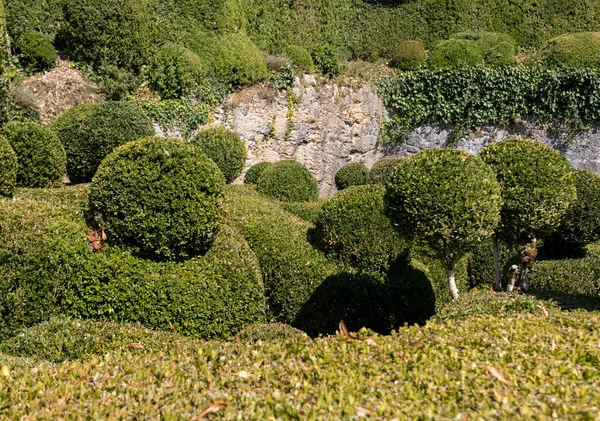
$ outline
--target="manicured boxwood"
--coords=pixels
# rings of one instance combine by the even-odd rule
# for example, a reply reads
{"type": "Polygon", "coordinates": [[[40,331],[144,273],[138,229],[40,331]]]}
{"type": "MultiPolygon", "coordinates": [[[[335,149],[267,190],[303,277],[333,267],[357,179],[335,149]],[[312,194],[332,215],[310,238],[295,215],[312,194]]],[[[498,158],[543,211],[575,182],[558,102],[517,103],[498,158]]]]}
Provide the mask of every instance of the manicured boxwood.
{"type": "Polygon", "coordinates": [[[21,187],[46,187],[61,184],[66,171],[66,155],[62,144],[52,131],[37,123],[33,122],[19,123],[15,122],[9,124],[0,130],[0,134],[7,139],[17,156],[18,165],[17,174],[17,185],[21,187]]]}
{"type": "Polygon", "coordinates": [[[438,42],[430,52],[429,63],[432,67],[441,68],[460,68],[470,66],[477,66],[483,64],[484,58],[480,50],[474,41],[466,39],[450,38],[452,39],[445,40],[438,42]]]}
{"type": "Polygon", "coordinates": [[[18,166],[17,161],[17,156],[7,139],[3,136],[0,136],[0,197],[12,197],[13,194],[16,187],[17,175],[17,170],[18,166]]]}
{"type": "Polygon", "coordinates": [[[148,116],[136,104],[127,102],[110,102],[102,104],[86,104],[74,107],[59,116],[52,124],[52,128],[64,146],[67,154],[67,172],[71,183],[90,182],[101,161],[116,147],[131,141],[154,135],[154,129],[148,116]]]}
{"type": "Polygon", "coordinates": [[[402,163],[402,158],[383,158],[376,162],[372,167],[369,173],[369,184],[375,184],[386,185],[390,178],[391,173],[394,168],[402,163]]]}
{"type": "Polygon", "coordinates": [[[303,338],[308,335],[300,330],[288,325],[280,323],[270,323],[268,324],[262,324],[250,325],[244,328],[237,336],[241,341],[260,341],[278,340],[292,338],[303,338]]]}
{"type": "Polygon", "coordinates": [[[244,180],[244,184],[256,184],[260,176],[264,170],[273,164],[269,162],[261,162],[254,165],[249,168],[245,175],[244,180]]]}
{"type": "Polygon", "coordinates": [[[59,58],[50,38],[39,32],[31,31],[24,34],[16,43],[16,48],[20,54],[21,62],[29,71],[41,72],[49,70],[54,67],[59,58]]]}
{"type": "Polygon", "coordinates": [[[408,40],[396,43],[395,43],[391,50],[390,66],[404,70],[410,70],[427,64],[427,52],[422,42],[414,40],[408,40]]]}
{"type": "Polygon", "coordinates": [[[543,63],[548,66],[571,67],[600,68],[600,32],[583,32],[577,33],[564,34],[549,40],[539,51],[538,55],[543,63]]]}
{"type": "Polygon", "coordinates": [[[473,41],[484,60],[485,64],[499,66],[516,65],[516,58],[517,42],[509,35],[504,33],[488,32],[463,32],[451,35],[451,39],[460,39],[473,41]]]}
{"type": "Polygon", "coordinates": [[[320,198],[314,202],[278,202],[279,206],[286,211],[295,216],[303,220],[308,222],[315,223],[320,213],[322,206],[330,199],[326,198],[320,198]]]}
{"type": "Polygon", "coordinates": [[[343,166],[335,173],[335,183],[338,190],[342,190],[352,186],[358,186],[367,184],[368,181],[369,171],[364,164],[355,162],[356,163],[350,163],[343,166]]]}
{"type": "Polygon", "coordinates": [[[209,249],[219,229],[223,196],[224,177],[216,164],[197,148],[183,141],[156,137],[151,137],[120,146],[104,159],[95,175],[90,188],[88,216],[98,228],[104,230],[112,243],[131,247],[140,254],[160,259],[188,257],[204,253],[209,249]]]}
{"type": "Polygon", "coordinates": [[[152,58],[146,72],[146,76],[149,82],[149,87],[155,92],[160,95],[162,99],[177,99],[191,95],[198,87],[201,83],[206,73],[202,60],[196,54],[182,46],[174,44],[166,44],[157,51],[152,58]]]}
{"type": "Polygon", "coordinates": [[[83,319],[139,323],[148,328],[174,332],[201,338],[232,339],[246,324],[265,323],[265,306],[264,289],[257,260],[247,243],[235,229],[223,225],[206,255],[181,261],[158,262],[133,256],[127,249],[112,246],[109,241],[99,251],[93,252],[88,236],[92,234],[83,217],[87,199],[87,186],[75,186],[54,190],[18,190],[16,202],[0,201],[0,323],[0,340],[12,336],[22,328],[35,325],[54,316],[64,316],[83,319]]]}
{"type": "Polygon", "coordinates": [[[200,131],[191,141],[192,144],[200,148],[202,152],[215,162],[225,177],[227,183],[233,182],[241,173],[245,165],[247,157],[245,142],[234,132],[228,129],[218,126],[214,126],[200,131]]]}
{"type": "Polygon", "coordinates": [[[402,238],[395,229],[391,221],[384,213],[384,203],[385,187],[378,185],[371,186],[354,186],[339,192],[331,199],[324,203],[316,223],[314,238],[319,247],[329,256],[336,259],[345,264],[370,273],[386,273],[401,253],[405,252],[408,248],[407,241],[402,238]]]}
{"type": "Polygon", "coordinates": [[[579,259],[569,259],[553,260],[536,262],[529,275],[529,286],[532,292],[543,292],[556,293],[574,296],[600,297],[600,258],[597,256],[590,256],[579,259]]]}
{"type": "Polygon", "coordinates": [[[288,45],[285,50],[286,54],[292,62],[298,69],[306,73],[314,73],[315,67],[312,57],[307,49],[299,45],[288,45]]]}
{"type": "Polygon", "coordinates": [[[275,163],[263,171],[257,182],[257,191],[269,197],[279,200],[291,202],[308,201],[313,201],[317,199],[318,195],[318,184],[308,169],[298,162],[293,160],[284,160],[275,163]]]}

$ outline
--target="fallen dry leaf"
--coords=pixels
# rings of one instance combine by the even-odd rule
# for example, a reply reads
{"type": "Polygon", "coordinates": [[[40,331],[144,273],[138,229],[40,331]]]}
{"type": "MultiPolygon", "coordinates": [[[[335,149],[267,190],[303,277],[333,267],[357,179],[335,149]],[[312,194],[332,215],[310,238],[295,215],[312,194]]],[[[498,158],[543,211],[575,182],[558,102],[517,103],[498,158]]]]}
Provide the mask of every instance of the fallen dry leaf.
{"type": "Polygon", "coordinates": [[[198,416],[197,420],[202,420],[207,415],[211,413],[215,413],[219,411],[228,407],[230,403],[224,402],[220,402],[209,407],[198,416]]]}
{"type": "Polygon", "coordinates": [[[7,365],[2,365],[2,366],[0,370],[1,375],[5,377],[9,377],[10,375],[10,370],[7,365]]]}
{"type": "Polygon", "coordinates": [[[371,346],[377,346],[377,345],[376,341],[372,338],[366,338],[364,342],[371,346]]]}
{"type": "Polygon", "coordinates": [[[413,342],[409,345],[413,348],[419,348],[424,346],[425,344],[423,342],[419,341],[414,341],[416,342],[413,342]]]}
{"type": "Polygon", "coordinates": [[[552,350],[556,350],[557,349],[557,345],[555,337],[553,337],[552,340],[551,344],[551,348],[552,350]]]}
{"type": "Polygon", "coordinates": [[[130,348],[141,350],[145,350],[145,347],[140,343],[133,343],[129,345],[129,349],[130,348]]]}
{"type": "Polygon", "coordinates": [[[90,242],[92,250],[92,251],[97,252],[101,250],[104,246],[105,241],[107,240],[107,236],[103,230],[100,232],[90,229],[90,234],[86,237],[90,242]]]}
{"type": "Polygon", "coordinates": [[[241,371],[237,374],[243,379],[248,379],[250,376],[250,374],[246,371],[241,371]]]}
{"type": "Polygon", "coordinates": [[[344,321],[342,319],[339,324],[339,331],[340,335],[350,336],[349,335],[349,331],[344,321]]]}
{"type": "Polygon", "coordinates": [[[549,317],[549,313],[548,311],[544,305],[540,300],[539,302],[539,306],[541,307],[543,314],[547,317],[549,317]]]}
{"type": "Polygon", "coordinates": [[[366,407],[360,406],[358,406],[357,409],[357,416],[360,417],[366,417],[370,416],[374,414],[374,411],[366,407]]]}
{"type": "Polygon", "coordinates": [[[503,373],[494,367],[490,366],[489,366],[485,369],[488,373],[496,378],[501,382],[505,384],[510,386],[511,384],[506,378],[503,373]]]}

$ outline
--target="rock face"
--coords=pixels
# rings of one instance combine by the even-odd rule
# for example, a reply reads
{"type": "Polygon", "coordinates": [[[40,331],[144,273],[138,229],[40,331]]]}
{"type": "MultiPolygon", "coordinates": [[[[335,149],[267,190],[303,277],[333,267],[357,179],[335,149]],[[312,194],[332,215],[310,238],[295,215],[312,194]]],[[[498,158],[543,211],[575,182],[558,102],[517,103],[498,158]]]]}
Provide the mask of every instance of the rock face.
{"type": "MultiPolygon", "coordinates": [[[[423,126],[413,131],[404,141],[392,144],[381,144],[377,142],[382,121],[387,117],[381,100],[369,86],[356,89],[334,85],[319,85],[312,76],[306,75],[301,79],[297,78],[293,87],[293,98],[282,91],[276,95],[265,89],[253,88],[234,95],[225,106],[215,113],[215,123],[223,125],[237,132],[246,143],[248,152],[247,168],[259,162],[268,161],[273,162],[284,159],[296,159],[307,167],[319,182],[321,196],[332,196],[335,192],[334,175],[340,167],[351,162],[360,162],[370,168],[376,161],[384,157],[405,157],[425,149],[445,146],[453,127],[439,125],[423,126]]],[[[529,137],[544,142],[561,151],[575,167],[588,169],[600,173],[600,131],[597,129],[571,137],[542,130],[527,122],[521,122],[515,126],[502,129],[489,126],[470,133],[458,141],[457,148],[476,153],[489,144],[517,136],[529,137]]]]}

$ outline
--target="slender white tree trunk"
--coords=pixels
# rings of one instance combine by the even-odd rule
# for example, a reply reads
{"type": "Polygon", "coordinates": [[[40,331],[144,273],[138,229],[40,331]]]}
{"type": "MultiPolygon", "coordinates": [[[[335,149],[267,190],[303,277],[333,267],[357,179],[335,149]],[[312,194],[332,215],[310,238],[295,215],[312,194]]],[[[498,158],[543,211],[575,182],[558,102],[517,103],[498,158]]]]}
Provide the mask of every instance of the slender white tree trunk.
{"type": "Polygon", "coordinates": [[[457,299],[459,296],[459,292],[456,284],[455,275],[456,265],[454,262],[450,267],[446,268],[447,276],[450,292],[453,298],[453,299],[457,299]]]}
{"type": "Polygon", "coordinates": [[[507,289],[508,292],[512,292],[514,291],[514,287],[516,283],[518,270],[518,266],[516,265],[512,265],[509,270],[509,281],[507,289]]]}
{"type": "Polygon", "coordinates": [[[498,246],[498,240],[495,234],[492,237],[492,241],[493,253],[495,269],[495,280],[494,289],[499,292],[502,288],[502,277],[501,273],[500,260],[498,246]]]}

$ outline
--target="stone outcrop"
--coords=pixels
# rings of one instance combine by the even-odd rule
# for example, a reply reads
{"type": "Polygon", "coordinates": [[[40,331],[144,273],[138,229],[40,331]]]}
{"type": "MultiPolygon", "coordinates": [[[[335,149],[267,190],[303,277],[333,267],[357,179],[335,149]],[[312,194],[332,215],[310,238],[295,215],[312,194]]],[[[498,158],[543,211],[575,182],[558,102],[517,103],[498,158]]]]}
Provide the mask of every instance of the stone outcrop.
{"type": "MultiPolygon", "coordinates": [[[[314,77],[306,75],[301,79],[296,79],[293,89],[293,99],[284,90],[274,95],[272,91],[255,88],[236,94],[215,115],[215,123],[226,126],[236,131],[246,143],[249,157],[246,169],[257,162],[296,159],[307,167],[319,181],[321,196],[330,196],[335,193],[334,176],[340,167],[351,162],[360,162],[370,167],[378,160],[384,157],[406,157],[423,149],[441,147],[448,141],[452,128],[447,126],[435,125],[421,127],[413,131],[404,141],[393,144],[378,144],[381,124],[386,117],[382,102],[370,87],[355,89],[329,84],[317,84],[314,77]]],[[[459,140],[457,147],[475,154],[488,144],[516,136],[530,137],[548,144],[562,152],[570,161],[574,167],[584,168],[600,173],[600,132],[596,129],[573,137],[548,132],[526,122],[522,122],[510,128],[485,127],[470,133],[459,140]]]]}

